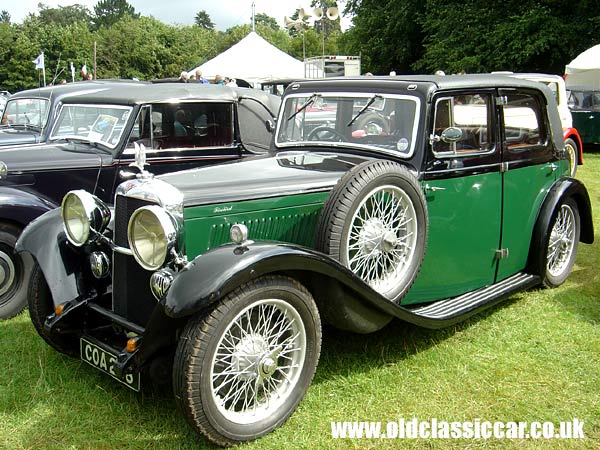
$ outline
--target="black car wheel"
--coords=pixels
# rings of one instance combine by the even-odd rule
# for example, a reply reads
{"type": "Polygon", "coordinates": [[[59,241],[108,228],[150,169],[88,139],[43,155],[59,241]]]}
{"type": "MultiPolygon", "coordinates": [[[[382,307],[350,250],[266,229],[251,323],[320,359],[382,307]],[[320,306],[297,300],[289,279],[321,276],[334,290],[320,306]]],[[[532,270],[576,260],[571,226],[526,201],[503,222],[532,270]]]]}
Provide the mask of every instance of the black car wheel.
{"type": "Polygon", "coordinates": [[[570,169],[570,173],[571,177],[575,177],[577,171],[578,159],[578,149],[577,145],[573,139],[569,138],[565,140],[565,150],[567,154],[569,161],[570,169]]]}
{"type": "Polygon", "coordinates": [[[173,384],[176,401],[191,426],[219,445],[229,445],[258,438],[283,424],[295,409],[305,394],[312,380],[318,361],[321,342],[321,329],[318,311],[310,293],[295,280],[280,276],[267,276],[245,284],[221,300],[210,313],[190,319],[183,331],[177,349],[173,371],[173,384]]]}
{"type": "Polygon", "coordinates": [[[380,294],[393,301],[399,301],[408,290],[419,272],[425,252],[427,237],[427,211],[424,195],[416,179],[405,166],[389,161],[370,161],[357,166],[344,175],[331,193],[324,206],[317,229],[316,243],[318,249],[330,255],[348,268],[380,294]]]}
{"type": "Polygon", "coordinates": [[[548,232],[545,261],[545,271],[543,275],[543,284],[548,287],[556,287],[564,283],[570,272],[575,261],[580,234],[580,219],[577,205],[572,198],[568,198],[561,203],[556,210],[548,232]]]}
{"type": "Polygon", "coordinates": [[[38,334],[53,348],[62,353],[75,357],[79,356],[78,338],[66,335],[58,335],[52,334],[45,330],[43,325],[47,317],[54,312],[54,304],[51,293],[41,270],[37,264],[35,264],[31,273],[31,278],[29,290],[28,303],[29,312],[31,320],[38,334]]]}
{"type": "Polygon", "coordinates": [[[12,224],[0,223],[0,319],[7,319],[15,316],[23,311],[27,304],[27,288],[33,263],[32,257],[27,254],[16,254],[14,250],[17,239],[20,234],[21,230],[12,224]]]}

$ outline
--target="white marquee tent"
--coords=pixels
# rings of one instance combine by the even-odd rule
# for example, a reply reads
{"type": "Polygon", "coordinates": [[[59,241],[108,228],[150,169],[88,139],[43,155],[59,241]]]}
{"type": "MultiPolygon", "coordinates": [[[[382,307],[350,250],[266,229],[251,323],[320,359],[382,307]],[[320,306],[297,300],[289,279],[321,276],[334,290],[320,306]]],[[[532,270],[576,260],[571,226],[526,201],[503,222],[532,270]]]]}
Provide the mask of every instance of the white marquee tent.
{"type": "Polygon", "coordinates": [[[253,31],[237,43],[221,54],[199,66],[205,79],[213,79],[218,74],[226,77],[243,79],[251,83],[262,79],[277,78],[304,78],[304,66],[303,62],[292,57],[271,44],[253,31]]]}
{"type": "Polygon", "coordinates": [[[600,44],[599,44],[584,51],[566,66],[566,80],[567,88],[578,86],[586,86],[600,88],[600,44]]]}

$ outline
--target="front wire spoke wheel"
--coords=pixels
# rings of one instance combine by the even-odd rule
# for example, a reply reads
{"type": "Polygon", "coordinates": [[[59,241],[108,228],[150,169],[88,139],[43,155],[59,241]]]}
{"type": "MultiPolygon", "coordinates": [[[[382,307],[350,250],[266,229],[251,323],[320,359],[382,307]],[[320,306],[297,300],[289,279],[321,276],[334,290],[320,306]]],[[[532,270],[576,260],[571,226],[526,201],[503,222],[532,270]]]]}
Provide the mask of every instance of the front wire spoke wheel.
{"type": "Polygon", "coordinates": [[[321,342],[321,328],[318,310],[310,293],[294,279],[282,276],[265,276],[244,284],[219,301],[209,313],[199,315],[189,320],[181,334],[173,365],[173,386],[177,404],[191,426],[217,444],[226,446],[258,438],[281,425],[293,412],[307,391],[317,366],[321,342]]]}
{"type": "Polygon", "coordinates": [[[297,382],[304,362],[306,345],[306,334],[297,311],[286,303],[276,299],[266,299],[241,311],[224,333],[217,347],[219,358],[213,358],[211,378],[213,399],[224,416],[233,422],[245,424],[262,420],[286,398],[297,382]],[[234,373],[232,382],[227,384],[222,382],[234,373]],[[227,364],[223,364],[223,354],[228,354],[227,364]],[[279,356],[285,351],[285,358],[279,356]]]}

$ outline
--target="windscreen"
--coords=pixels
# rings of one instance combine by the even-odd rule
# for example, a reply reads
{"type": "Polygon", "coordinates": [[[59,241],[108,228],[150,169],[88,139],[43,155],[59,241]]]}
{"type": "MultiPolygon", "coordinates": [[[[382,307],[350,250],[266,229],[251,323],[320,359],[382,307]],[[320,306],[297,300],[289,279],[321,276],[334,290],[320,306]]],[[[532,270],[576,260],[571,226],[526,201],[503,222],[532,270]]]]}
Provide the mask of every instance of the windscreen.
{"type": "Polygon", "coordinates": [[[48,118],[49,106],[49,101],[45,99],[35,98],[22,98],[9,100],[6,105],[2,119],[2,125],[30,125],[36,127],[43,128],[46,124],[48,118]]]}
{"type": "Polygon", "coordinates": [[[102,144],[110,148],[115,148],[120,139],[131,112],[131,108],[122,106],[112,105],[64,105],[61,109],[60,113],[52,130],[50,140],[67,139],[72,138],[102,144]]]}
{"type": "Polygon", "coordinates": [[[301,95],[291,95],[285,98],[278,124],[276,143],[277,147],[294,147],[310,145],[344,147],[359,147],[409,157],[414,151],[419,117],[420,101],[419,97],[404,95],[386,95],[374,93],[346,94],[310,93],[301,95]]]}

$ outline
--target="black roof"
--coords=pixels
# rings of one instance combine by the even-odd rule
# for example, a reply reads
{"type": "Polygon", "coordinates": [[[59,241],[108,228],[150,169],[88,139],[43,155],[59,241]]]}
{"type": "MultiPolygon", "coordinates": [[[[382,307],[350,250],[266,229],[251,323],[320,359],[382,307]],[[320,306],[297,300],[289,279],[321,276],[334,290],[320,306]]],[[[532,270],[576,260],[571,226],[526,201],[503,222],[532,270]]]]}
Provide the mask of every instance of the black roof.
{"type": "Polygon", "coordinates": [[[100,89],[105,89],[114,86],[124,85],[128,86],[148,83],[130,80],[91,80],[89,81],[82,81],[37,88],[25,90],[16,93],[11,96],[10,99],[27,98],[44,98],[48,99],[56,97],[63,97],[72,94],[92,91],[100,89]]]}
{"type": "Polygon", "coordinates": [[[87,103],[133,105],[153,103],[164,103],[188,101],[234,102],[243,97],[252,97],[269,104],[271,95],[256,89],[239,88],[217,85],[210,85],[195,83],[165,83],[114,85],[83,94],[66,97],[62,103],[87,103]]]}
{"type": "Polygon", "coordinates": [[[441,89],[486,88],[499,87],[525,87],[543,90],[548,96],[552,96],[549,89],[542,84],[534,81],[521,79],[502,74],[469,74],[467,75],[449,75],[445,76],[431,75],[374,76],[338,77],[309,80],[301,80],[293,83],[285,93],[292,93],[296,90],[301,91],[309,91],[314,89],[331,91],[349,88],[373,91],[378,88],[388,90],[400,89],[405,90],[408,85],[414,84],[419,92],[441,89]]]}

